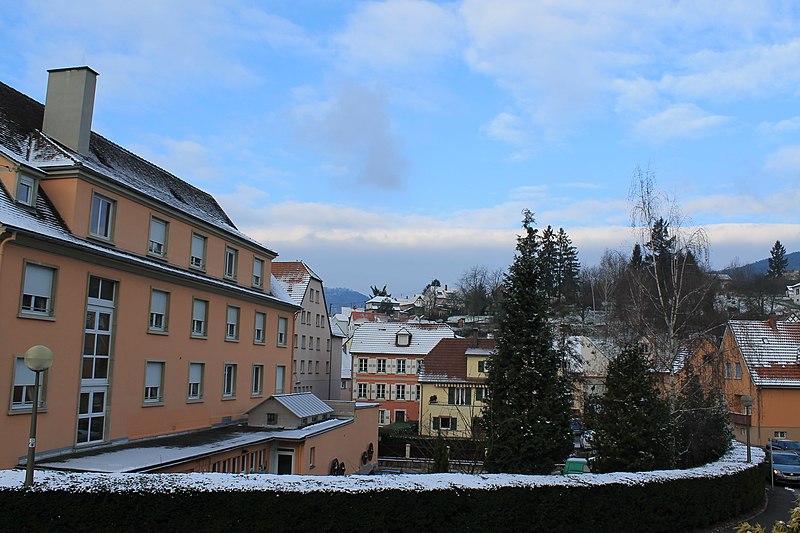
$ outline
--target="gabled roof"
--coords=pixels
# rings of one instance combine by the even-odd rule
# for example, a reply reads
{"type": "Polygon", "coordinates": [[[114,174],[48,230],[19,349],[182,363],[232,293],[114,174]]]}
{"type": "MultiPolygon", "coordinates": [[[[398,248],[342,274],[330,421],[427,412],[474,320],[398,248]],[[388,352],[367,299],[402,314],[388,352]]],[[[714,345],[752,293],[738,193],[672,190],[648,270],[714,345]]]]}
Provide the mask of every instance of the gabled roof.
{"type": "Polygon", "coordinates": [[[79,168],[100,176],[104,179],[123,188],[143,195],[213,226],[259,248],[272,257],[276,254],[237,229],[230,219],[212,196],[159,167],[93,132],[90,136],[89,151],[85,156],[63,146],[43,133],[41,129],[44,115],[44,105],[0,82],[0,153],[21,164],[44,172],[70,168],[79,168]]]}
{"type": "Polygon", "coordinates": [[[452,338],[456,336],[451,328],[445,324],[434,323],[392,322],[365,322],[355,330],[350,350],[352,354],[368,354],[427,355],[442,338],[452,338]],[[396,335],[403,328],[411,333],[410,346],[396,346],[396,335]]]}
{"type": "Polygon", "coordinates": [[[758,386],[800,388],[800,322],[783,320],[779,321],[773,319],[766,321],[744,320],[730,320],[727,325],[741,352],[754,383],[758,386]]]}
{"type": "Polygon", "coordinates": [[[272,261],[272,273],[281,283],[286,290],[297,304],[301,305],[308,288],[309,283],[312,278],[322,283],[321,278],[314,273],[305,263],[301,261],[282,262],[272,261]]]}
{"type": "Polygon", "coordinates": [[[335,411],[329,405],[310,392],[297,393],[275,394],[269,399],[273,399],[282,405],[299,418],[303,418],[332,413],[335,411]]]}
{"type": "Polygon", "coordinates": [[[484,383],[487,378],[467,377],[467,362],[468,356],[488,356],[494,349],[496,345],[495,339],[456,338],[444,338],[437,344],[425,358],[423,362],[423,368],[419,376],[419,382],[467,382],[484,383]]]}

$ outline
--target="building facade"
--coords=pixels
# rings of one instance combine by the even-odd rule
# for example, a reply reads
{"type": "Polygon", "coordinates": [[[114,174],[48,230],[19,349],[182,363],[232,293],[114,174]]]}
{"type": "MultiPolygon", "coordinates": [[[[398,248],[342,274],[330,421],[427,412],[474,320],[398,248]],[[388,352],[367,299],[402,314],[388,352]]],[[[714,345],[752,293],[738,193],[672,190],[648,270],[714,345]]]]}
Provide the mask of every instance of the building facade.
{"type": "Polygon", "coordinates": [[[352,367],[354,396],[357,401],[373,401],[379,404],[378,422],[380,426],[392,423],[419,420],[419,399],[421,391],[418,376],[421,363],[430,351],[442,338],[454,338],[454,332],[445,324],[410,322],[396,323],[368,322],[359,326],[353,335],[350,351],[353,361],[352,367]]]}
{"type": "MultiPolygon", "coordinates": [[[[32,345],[48,345],[54,353],[53,366],[43,374],[37,441],[37,460],[132,444],[141,440],[213,428],[245,420],[247,411],[271,395],[291,392],[294,315],[302,310],[271,274],[276,253],[239,231],[211,196],[91,131],[96,73],[87,67],[50,70],[46,106],[0,83],[0,360],[0,397],[9,399],[7,412],[0,420],[0,468],[11,468],[25,460],[35,375],[24,365],[23,355],[32,345]]],[[[233,442],[226,453],[242,454],[233,442]]]]}

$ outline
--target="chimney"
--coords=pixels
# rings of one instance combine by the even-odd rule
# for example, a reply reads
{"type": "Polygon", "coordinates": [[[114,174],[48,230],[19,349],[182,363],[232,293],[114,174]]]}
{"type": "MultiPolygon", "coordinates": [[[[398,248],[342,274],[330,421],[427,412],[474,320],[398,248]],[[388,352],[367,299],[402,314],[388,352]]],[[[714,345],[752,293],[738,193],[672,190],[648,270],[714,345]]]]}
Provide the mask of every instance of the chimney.
{"type": "Polygon", "coordinates": [[[49,74],[42,131],[67,147],[83,155],[88,155],[97,73],[88,66],[47,70],[49,74]]]}
{"type": "Polygon", "coordinates": [[[768,318],[767,320],[767,324],[773,331],[777,331],[777,316],[773,313],[771,313],[768,318]]]}

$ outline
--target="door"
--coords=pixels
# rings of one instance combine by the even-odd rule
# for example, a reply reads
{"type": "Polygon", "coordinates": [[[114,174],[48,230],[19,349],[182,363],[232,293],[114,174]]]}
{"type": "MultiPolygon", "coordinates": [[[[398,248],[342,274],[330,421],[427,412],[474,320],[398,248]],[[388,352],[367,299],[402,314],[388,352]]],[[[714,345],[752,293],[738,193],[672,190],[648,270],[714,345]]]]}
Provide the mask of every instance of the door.
{"type": "Polygon", "coordinates": [[[290,449],[278,449],[278,455],[277,474],[293,474],[294,450],[290,449]]]}

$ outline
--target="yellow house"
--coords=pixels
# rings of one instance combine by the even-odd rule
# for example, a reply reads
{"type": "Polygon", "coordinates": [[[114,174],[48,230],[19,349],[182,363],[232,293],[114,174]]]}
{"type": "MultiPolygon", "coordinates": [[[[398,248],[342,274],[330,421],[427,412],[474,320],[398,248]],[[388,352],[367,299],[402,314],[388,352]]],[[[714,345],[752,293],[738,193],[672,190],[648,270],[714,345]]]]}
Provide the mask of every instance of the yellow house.
{"type": "Polygon", "coordinates": [[[478,423],[485,403],[487,387],[487,360],[495,345],[494,339],[476,339],[446,338],[441,340],[425,358],[418,380],[421,384],[419,430],[420,434],[432,436],[439,434],[449,437],[471,438],[480,436],[482,430],[478,423]]]}

